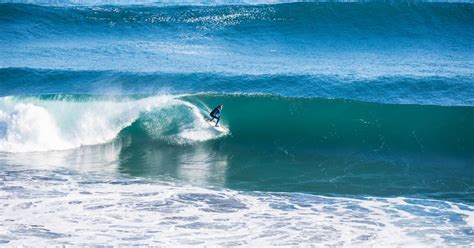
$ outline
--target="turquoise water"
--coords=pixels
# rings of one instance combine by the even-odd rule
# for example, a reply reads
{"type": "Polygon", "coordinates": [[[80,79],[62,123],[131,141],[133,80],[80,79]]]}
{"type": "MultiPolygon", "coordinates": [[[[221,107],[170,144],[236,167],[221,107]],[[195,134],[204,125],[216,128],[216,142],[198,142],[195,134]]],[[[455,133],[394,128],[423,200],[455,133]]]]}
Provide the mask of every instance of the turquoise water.
{"type": "Polygon", "coordinates": [[[268,4],[216,3],[114,5],[35,2],[38,4],[0,3],[0,198],[4,204],[0,216],[0,244],[17,245],[36,243],[44,245],[193,245],[290,245],[375,246],[428,245],[450,246],[468,245],[473,242],[474,127],[474,7],[470,2],[356,3],[321,2],[268,4]],[[208,110],[223,103],[222,124],[230,133],[219,133],[205,122],[208,110]]]}

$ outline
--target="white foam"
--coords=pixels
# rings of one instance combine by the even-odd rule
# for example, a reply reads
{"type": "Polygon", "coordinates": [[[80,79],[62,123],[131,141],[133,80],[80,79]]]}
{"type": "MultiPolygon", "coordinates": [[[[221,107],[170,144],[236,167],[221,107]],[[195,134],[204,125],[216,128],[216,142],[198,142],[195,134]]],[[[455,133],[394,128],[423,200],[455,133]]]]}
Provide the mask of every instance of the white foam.
{"type": "Polygon", "coordinates": [[[196,141],[204,141],[220,135],[201,123],[205,120],[197,107],[174,96],[157,96],[134,100],[130,99],[118,101],[108,100],[75,101],[67,100],[40,100],[36,98],[20,98],[6,97],[0,98],[0,151],[17,152],[45,151],[70,149],[83,146],[107,143],[114,139],[122,129],[129,126],[144,113],[179,105],[191,107],[194,120],[193,126],[186,125],[177,135],[181,137],[181,142],[196,141]]]}
{"type": "Polygon", "coordinates": [[[38,246],[67,245],[91,245],[126,246],[133,245],[150,246],[188,246],[193,244],[203,246],[229,246],[233,245],[250,246],[372,246],[381,247],[420,246],[424,247],[469,246],[474,240],[470,233],[474,227],[468,220],[472,214],[472,206],[451,202],[400,197],[394,198],[360,198],[326,197],[302,194],[248,193],[229,190],[210,189],[192,186],[138,180],[84,177],[72,174],[56,174],[52,172],[10,175],[0,172],[10,180],[2,181],[0,217],[0,240],[7,241],[10,246],[34,245],[38,246]]]}

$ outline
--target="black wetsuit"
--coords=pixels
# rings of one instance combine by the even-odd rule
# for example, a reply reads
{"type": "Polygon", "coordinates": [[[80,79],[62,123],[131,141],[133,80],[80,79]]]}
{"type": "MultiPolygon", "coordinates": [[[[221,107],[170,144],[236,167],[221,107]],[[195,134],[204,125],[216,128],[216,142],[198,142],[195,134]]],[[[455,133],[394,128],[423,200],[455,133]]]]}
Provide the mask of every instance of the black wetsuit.
{"type": "Polygon", "coordinates": [[[214,120],[212,119],[217,119],[216,123],[216,127],[217,126],[220,120],[220,115],[221,111],[220,107],[217,107],[210,112],[210,116],[212,117],[210,121],[214,120]]]}

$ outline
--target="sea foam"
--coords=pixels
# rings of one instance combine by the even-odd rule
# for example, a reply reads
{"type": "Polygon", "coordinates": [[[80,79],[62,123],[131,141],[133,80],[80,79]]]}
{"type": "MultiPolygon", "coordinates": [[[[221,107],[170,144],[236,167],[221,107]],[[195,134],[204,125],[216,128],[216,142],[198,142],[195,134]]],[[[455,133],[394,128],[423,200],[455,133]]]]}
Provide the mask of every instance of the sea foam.
{"type": "Polygon", "coordinates": [[[210,189],[167,182],[154,182],[141,179],[116,179],[104,177],[82,176],[65,170],[20,172],[11,171],[0,171],[0,177],[12,179],[3,182],[0,197],[3,205],[0,209],[0,242],[15,246],[36,244],[41,246],[58,245],[152,245],[163,246],[176,245],[185,246],[194,245],[225,246],[238,245],[253,246],[266,245],[299,246],[312,245],[335,246],[387,246],[391,247],[406,246],[468,246],[474,242],[472,220],[474,212],[472,206],[454,202],[404,197],[383,198],[379,197],[358,198],[330,197],[292,193],[268,193],[210,189]]]}

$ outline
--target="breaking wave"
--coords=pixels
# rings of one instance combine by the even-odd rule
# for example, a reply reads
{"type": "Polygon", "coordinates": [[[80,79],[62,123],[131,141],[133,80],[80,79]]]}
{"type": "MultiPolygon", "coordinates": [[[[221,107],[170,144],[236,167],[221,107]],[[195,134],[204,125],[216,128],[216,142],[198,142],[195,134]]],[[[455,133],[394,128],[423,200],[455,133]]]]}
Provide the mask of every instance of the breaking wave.
{"type": "Polygon", "coordinates": [[[137,120],[141,118],[141,125],[149,136],[158,139],[164,139],[169,142],[184,143],[208,140],[216,137],[220,134],[207,124],[201,110],[194,105],[173,96],[157,96],[138,99],[93,99],[89,97],[55,95],[43,97],[6,97],[0,98],[0,151],[18,152],[60,150],[76,148],[81,146],[101,144],[114,140],[122,130],[130,126],[137,120]]]}

